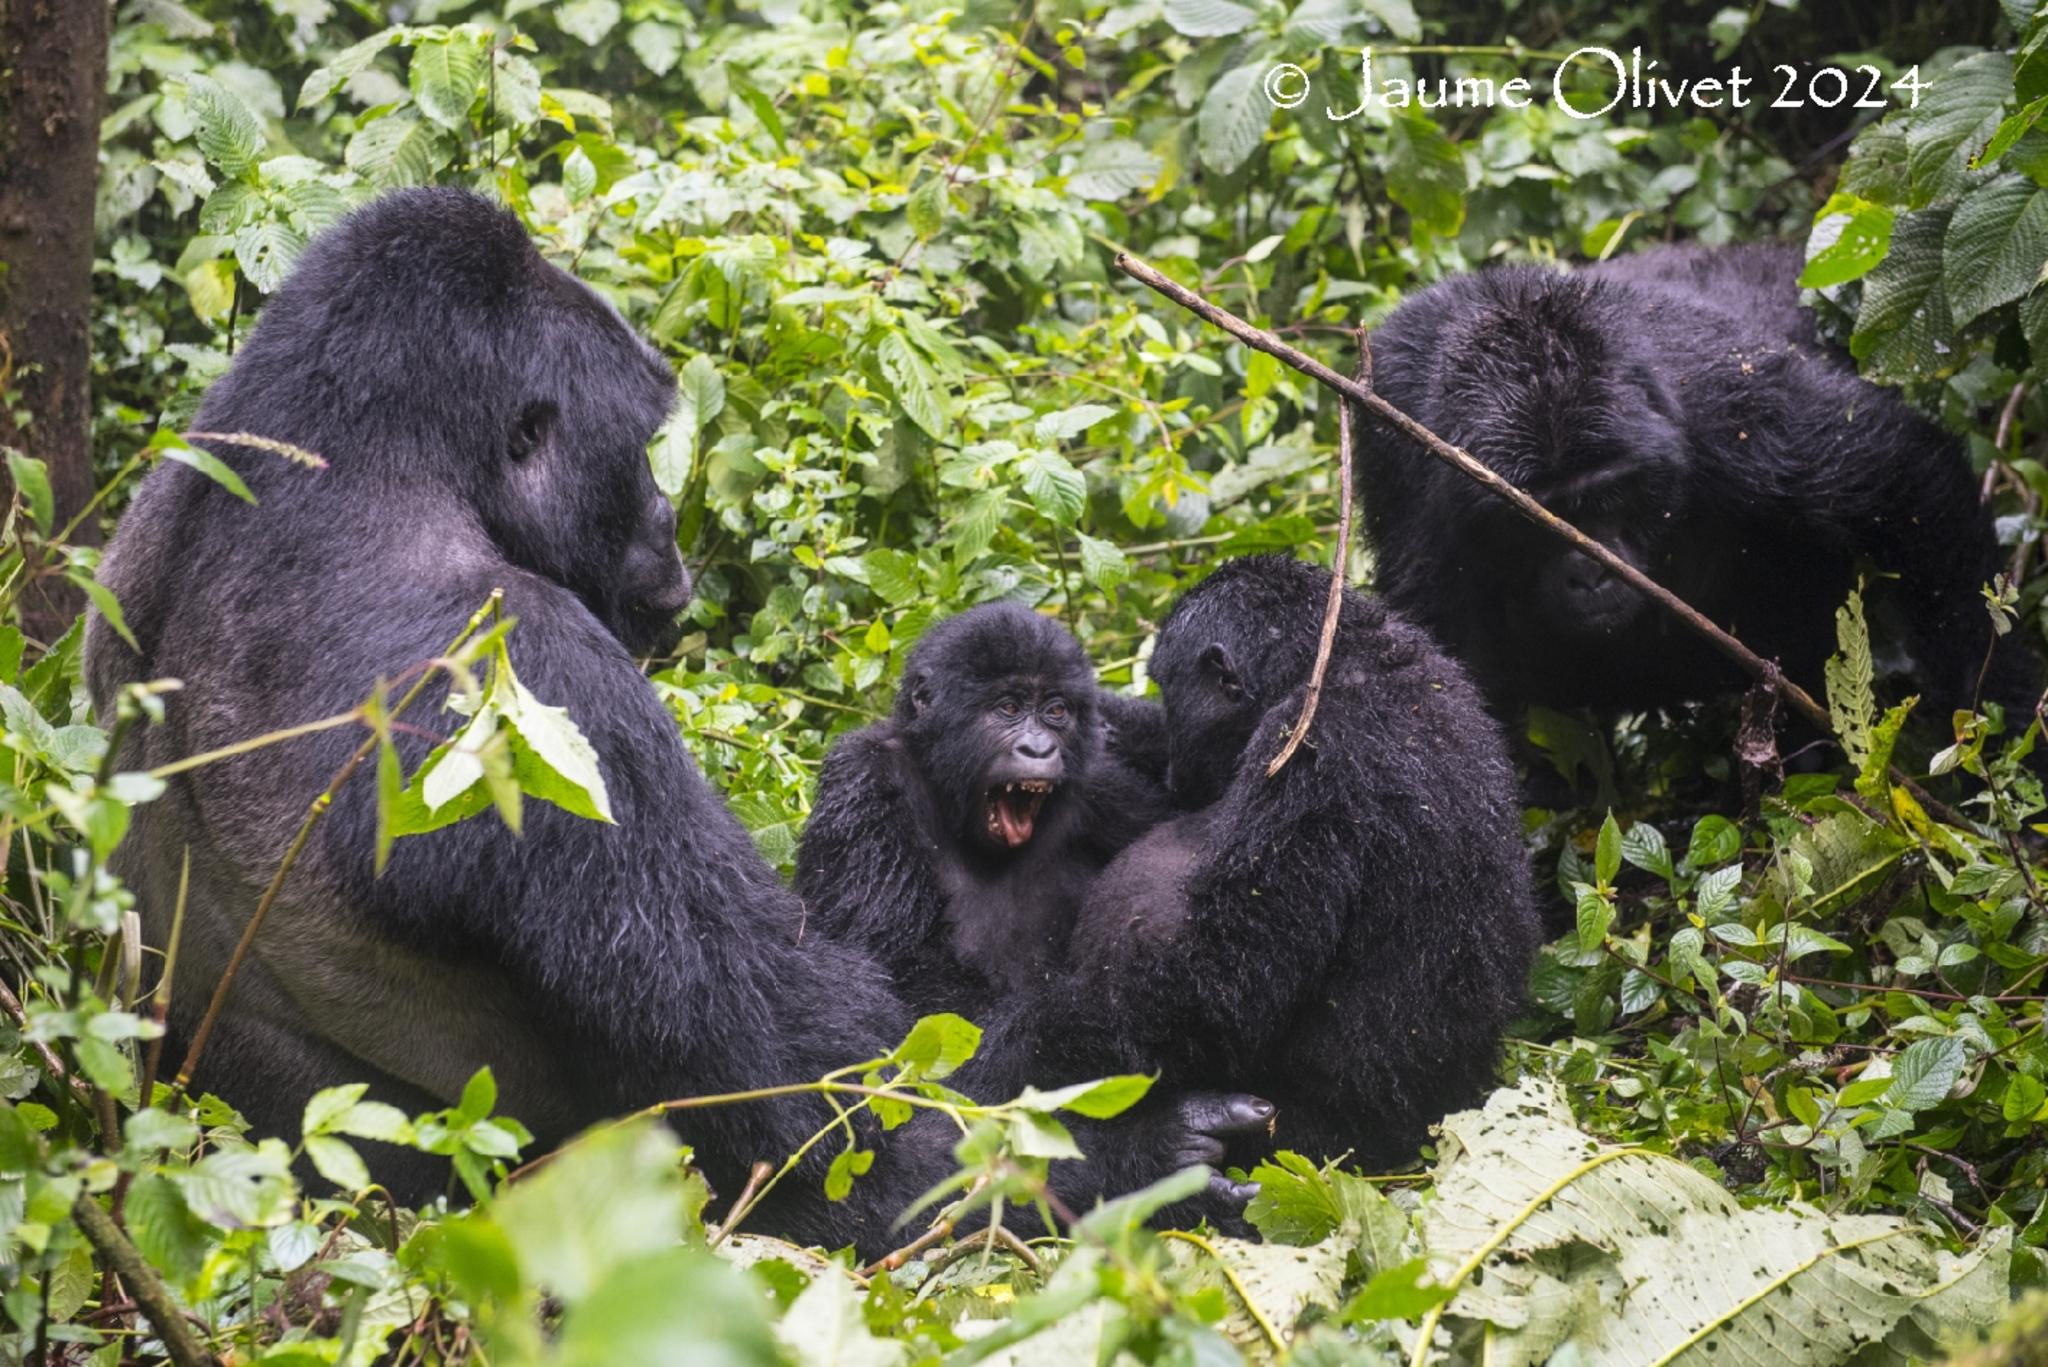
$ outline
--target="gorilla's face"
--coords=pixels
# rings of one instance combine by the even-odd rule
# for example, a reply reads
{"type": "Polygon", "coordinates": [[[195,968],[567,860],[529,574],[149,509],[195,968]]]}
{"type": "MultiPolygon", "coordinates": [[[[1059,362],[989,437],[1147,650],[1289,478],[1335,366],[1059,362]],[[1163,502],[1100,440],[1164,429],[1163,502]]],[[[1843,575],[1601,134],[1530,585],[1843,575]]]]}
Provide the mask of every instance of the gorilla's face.
{"type": "MultiPolygon", "coordinates": [[[[1637,569],[1652,570],[1661,546],[1683,516],[1687,458],[1684,437],[1675,420],[1658,411],[1653,394],[1636,384],[1597,384],[1601,401],[1582,405],[1576,419],[1538,430],[1549,439],[1537,442],[1526,427],[1509,440],[1476,446],[1473,451],[1543,504],[1637,569]],[[1513,458],[1502,458],[1503,448],[1512,448],[1513,458]]],[[[1473,524],[1472,532],[1491,544],[1474,548],[1477,560],[1502,567],[1501,585],[1525,584],[1532,617],[1522,624],[1544,637],[1564,640],[1613,637],[1633,627],[1649,610],[1651,604],[1612,569],[1502,506],[1487,509],[1473,524]]]]}
{"type": "Polygon", "coordinates": [[[541,332],[556,334],[534,351],[544,364],[552,357],[582,357],[522,377],[522,399],[509,414],[477,500],[488,531],[510,561],[570,588],[632,653],[663,655],[678,641],[691,587],[676,541],[675,511],[653,481],[646,448],[674,400],[674,380],[666,365],[597,296],[550,265],[541,332]],[[575,387],[561,383],[564,370],[584,377],[575,387]]]}
{"type": "Polygon", "coordinates": [[[897,710],[898,722],[941,808],[940,820],[967,844],[997,858],[1012,856],[1043,840],[1072,807],[1071,796],[1086,781],[1091,752],[1099,742],[1092,673],[1076,641],[1057,624],[1017,605],[998,604],[981,607],[934,628],[919,644],[907,666],[897,710]]]}

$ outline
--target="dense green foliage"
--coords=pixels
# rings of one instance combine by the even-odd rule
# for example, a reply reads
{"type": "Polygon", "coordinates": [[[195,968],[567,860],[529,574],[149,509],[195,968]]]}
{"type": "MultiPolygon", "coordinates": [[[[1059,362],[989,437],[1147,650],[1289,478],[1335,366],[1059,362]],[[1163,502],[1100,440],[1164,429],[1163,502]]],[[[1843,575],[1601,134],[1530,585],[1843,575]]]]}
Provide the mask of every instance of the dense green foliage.
{"type": "MultiPolygon", "coordinates": [[[[486,188],[521,214],[551,257],[609,295],[676,363],[680,404],[650,454],[699,582],[694,631],[652,674],[697,756],[777,864],[788,865],[825,745],[882,710],[904,650],[936,616],[1003,596],[1061,615],[1114,684],[1142,690],[1150,624],[1215,556],[1279,548],[1328,561],[1336,512],[1332,397],[1121,280],[1109,260],[1124,248],[1344,368],[1346,329],[1378,319],[1410,289],[1493,258],[1578,258],[1679,238],[1809,237],[1813,300],[1865,367],[1970,436],[2014,557],[2000,619],[2039,639],[2048,397],[2048,25],[2022,3],[1960,8],[1940,34],[1910,7],[1532,4],[1481,14],[1391,0],[1141,0],[1137,3],[592,0],[123,0],[104,137],[94,370],[108,517],[148,463],[177,458],[232,480],[176,433],[308,236],[383,187],[438,181],[486,188]],[[1876,66],[1898,107],[1845,144],[1855,110],[1630,111],[1582,121],[1557,106],[1344,111],[1368,40],[1378,75],[1548,76],[1580,44],[1645,45],[1697,73],[1794,61],[1876,66]],[[1275,111],[1261,78],[1283,60],[1314,84],[1306,104],[1275,111]]],[[[1545,950],[1502,1091],[1411,1172],[1372,1179],[1296,1161],[1260,1170],[1263,1245],[1138,1228],[1169,1187],[1093,1216],[1069,1244],[931,1247],[861,1277],[721,1222],[656,1126],[606,1129],[492,1196],[526,1137],[482,1077],[451,1111],[407,1118],[346,1087],[309,1099],[305,1155],[349,1200],[301,1188],[281,1140],[247,1135],[220,1103],[141,1094],[153,982],[104,861],[160,778],[113,772],[77,682],[77,634],[44,646],[0,627],[6,980],[21,1006],[0,1034],[0,1360],[109,1364],[159,1351],[77,1226],[74,1202],[106,1204],[215,1350],[266,1363],[517,1362],[1071,1360],[1120,1348],[1145,1361],[1547,1360],[1670,1361],[1688,1353],[1821,1362],[1930,1356],[2048,1277],[2048,930],[2039,782],[2003,751],[2037,719],[1930,717],[1897,752],[1960,814],[1930,807],[1884,777],[1901,724],[1873,695],[1870,641],[1852,604],[1828,691],[1842,745],[1750,801],[1715,714],[1623,724],[1538,713],[1531,734],[1572,800],[1529,814],[1530,844],[1576,928],[1545,950]],[[376,1147],[403,1142],[446,1156],[475,1213],[391,1213],[375,1195],[376,1147]]],[[[889,1060],[846,1060],[886,1119],[938,1105],[963,1121],[962,1185],[1025,1202],[1066,1139],[1052,1112],[1128,1105],[1135,1085],[968,1108],[941,1086],[973,1031],[935,1019],[889,1060]]],[[[481,761],[470,811],[528,795],[600,811],[603,791],[555,720],[516,693],[517,630],[469,643],[483,729],[563,761],[517,782],[481,761]]],[[[40,572],[90,581],[94,552],[65,546],[34,464],[15,456],[5,592],[40,572]]],[[[433,824],[385,770],[389,836],[433,824]]],[[[358,714],[367,737],[389,733],[383,697],[358,714]]],[[[831,1180],[857,1182],[866,1161],[847,1146],[831,1180]]],[[[1604,99],[1596,64],[1569,88],[1604,99]]]]}

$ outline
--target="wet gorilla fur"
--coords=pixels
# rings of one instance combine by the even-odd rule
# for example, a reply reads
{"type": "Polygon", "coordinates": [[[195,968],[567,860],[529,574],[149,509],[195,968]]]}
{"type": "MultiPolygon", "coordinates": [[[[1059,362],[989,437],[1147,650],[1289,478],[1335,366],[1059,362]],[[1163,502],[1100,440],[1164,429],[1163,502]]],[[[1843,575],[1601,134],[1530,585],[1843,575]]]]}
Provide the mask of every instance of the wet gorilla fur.
{"type": "Polygon", "coordinates": [[[1347,593],[1319,708],[1306,742],[1276,777],[1265,773],[1301,712],[1328,591],[1328,573],[1279,556],[1229,560],[1178,602],[1160,628],[1151,671],[1164,696],[1174,797],[1193,811],[1157,828],[1118,856],[1092,888],[1075,928],[1068,975],[1045,1004],[1066,1026],[1045,1041],[1039,1071],[1057,1079],[1117,1068],[1245,1086],[1278,1105],[1277,1146],[1379,1166],[1411,1159],[1428,1126],[1491,1085],[1501,1037],[1520,1005],[1540,933],[1513,774],[1500,733],[1465,674],[1420,631],[1370,597],[1347,593]]]}
{"type": "MultiPolygon", "coordinates": [[[[669,508],[653,484],[645,447],[673,401],[673,374],[603,300],[540,257],[513,216],[459,191],[412,190],[381,199],[314,241],[196,417],[195,428],[292,442],[326,457],[317,473],[232,441],[208,443],[258,498],[249,505],[193,469],[166,463],[146,478],[107,555],[102,576],[123,603],[139,652],[95,617],[85,648],[94,703],[107,720],[124,685],[167,676],[183,679],[160,724],[128,732],[116,763],[137,770],[356,708],[378,683],[433,660],[495,589],[514,620],[508,648],[527,689],[568,712],[595,749],[615,821],[585,820],[539,800],[526,803],[522,837],[488,815],[398,842],[377,877],[374,785],[358,776],[319,824],[240,971],[194,1082],[238,1106],[262,1133],[291,1137],[313,1089],[355,1081],[411,1113],[451,1105],[480,1066],[494,1069],[501,1106],[551,1147],[592,1122],[670,1098],[804,1081],[893,1047],[913,1019],[869,956],[804,927],[799,905],[695,766],[633,653],[666,649],[688,590],[669,508]]],[[[302,814],[358,746],[358,734],[333,728],[171,778],[159,800],[139,807],[114,863],[136,897],[152,945],[164,946],[189,852],[190,883],[167,1057],[176,1061],[302,814]]],[[[953,1168],[951,1126],[921,1120],[862,1142],[879,1155],[846,1202],[821,1198],[823,1144],[769,1198],[754,1227],[810,1241],[887,1249],[894,1217],[953,1168]]],[[[716,1187],[736,1194],[752,1162],[789,1156],[831,1119],[827,1107],[799,1098],[696,1110],[678,1124],[716,1187]]],[[[1162,1126],[1083,1138],[1103,1161],[1067,1177],[1071,1200],[1152,1180],[1178,1162],[1188,1133],[1177,1112],[1162,1126]]],[[[417,1199],[448,1181],[442,1159],[381,1149],[371,1170],[402,1197],[417,1199]]],[[[410,711],[397,743],[411,770],[450,721],[438,687],[410,711]]]]}
{"type": "MultiPolygon", "coordinates": [[[[1970,702],[1990,633],[1978,588],[1994,573],[1995,541],[1959,440],[1817,342],[1810,315],[1798,305],[1796,247],[1751,246],[1723,249],[1663,248],[1569,272],[1515,266],[1449,279],[1411,298],[1373,335],[1374,385],[1385,398],[1638,566],[1812,690],[1835,643],[1834,613],[1865,571],[1877,616],[1891,622],[1931,716],[1970,702]]],[[[1747,681],[1709,645],[1623,584],[1392,429],[1364,419],[1358,471],[1384,597],[1434,633],[1498,702],[1641,709],[1732,691],[1747,681]]],[[[2033,667],[2020,648],[2005,645],[1989,694],[2017,700],[2033,667]]]]}
{"type": "Polygon", "coordinates": [[[867,948],[889,969],[900,992],[921,1012],[951,1010],[984,1022],[998,997],[1043,980],[1063,957],[1075,910],[1089,882],[1118,851],[1167,812],[1162,788],[1110,749],[1111,737],[1153,747],[1156,707],[1102,693],[1080,644],[1059,622],[1014,603],[977,607],[930,629],[909,655],[891,718],[839,739],[825,760],[797,861],[796,886],[814,923],[826,933],[867,948]],[[1055,785],[1034,812],[1028,841],[1011,849],[992,826],[991,800],[1019,802],[1009,785],[1024,774],[1055,785]]]}

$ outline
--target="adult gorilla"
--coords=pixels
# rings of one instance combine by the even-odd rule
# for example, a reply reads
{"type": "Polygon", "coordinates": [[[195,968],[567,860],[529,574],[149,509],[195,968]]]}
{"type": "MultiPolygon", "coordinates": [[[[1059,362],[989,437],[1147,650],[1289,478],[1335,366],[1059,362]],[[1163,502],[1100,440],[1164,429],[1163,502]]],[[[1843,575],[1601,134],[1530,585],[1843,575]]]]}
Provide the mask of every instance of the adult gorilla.
{"type": "MultiPolygon", "coordinates": [[[[1881,618],[1894,621],[1930,716],[1970,703],[1991,633],[1979,589],[1995,570],[1992,532],[1959,440],[1817,344],[1810,316],[1798,306],[1799,253],[1790,247],[1666,248],[1568,272],[1513,266],[1449,279],[1409,299],[1373,336],[1375,384],[1384,397],[1640,567],[1812,690],[1835,643],[1834,614],[1864,571],[1881,618]]],[[[1358,462],[1366,519],[1377,553],[1378,587],[1394,607],[1431,630],[1498,702],[1645,709],[1740,688],[1744,678],[1718,653],[1609,573],[1375,421],[1358,462]]],[[[2025,653],[2008,641],[1987,694],[2031,707],[2025,653]]]]}
{"type": "MultiPolygon", "coordinates": [[[[357,1079],[409,1111],[449,1104],[479,1065],[494,1067],[505,1107],[552,1145],[594,1120],[666,1098],[804,1080],[891,1047],[909,1018],[867,958],[828,939],[800,937],[800,909],[695,767],[632,656],[666,648],[690,587],[644,453],[675,392],[671,373],[600,298],[540,258],[514,218],[463,192],[416,190],[381,199],[314,243],[197,417],[198,429],[280,439],[324,454],[330,467],[315,474],[243,445],[213,443],[261,502],[251,507],[192,469],[166,465],[147,478],[109,553],[104,574],[142,647],[138,655],[96,619],[86,646],[91,686],[103,715],[124,683],[171,675],[184,681],[162,724],[130,737],[119,762],[140,769],[355,707],[375,683],[434,658],[493,589],[502,589],[521,680],[540,698],[566,706],[599,755],[616,825],[529,803],[523,839],[488,818],[399,842],[382,877],[373,876],[374,785],[350,783],[313,837],[243,965],[195,1083],[225,1095],[265,1132],[291,1134],[313,1088],[357,1079]]],[[[359,741],[341,728],[183,774],[141,809],[116,861],[162,946],[188,850],[191,882],[171,1030],[189,1034],[301,816],[359,741]]],[[[951,1166],[946,1128],[918,1122],[891,1136],[849,1202],[826,1204],[813,1171],[782,1185],[758,1223],[801,1239],[877,1248],[892,1217],[951,1166]]],[[[736,1192],[751,1161],[786,1156],[824,1122],[824,1109],[802,1099],[692,1112],[686,1134],[715,1183],[736,1192]]],[[[1079,1192],[1147,1181],[1205,1142],[1180,1122],[1217,1110],[1200,1098],[1146,1127],[1122,1130],[1079,1192]]],[[[439,1161],[397,1153],[377,1171],[402,1194],[419,1195],[446,1177],[439,1161]]],[[[407,720],[444,719],[435,692],[407,720]]],[[[431,741],[411,735],[400,746],[415,765],[431,741]]]]}

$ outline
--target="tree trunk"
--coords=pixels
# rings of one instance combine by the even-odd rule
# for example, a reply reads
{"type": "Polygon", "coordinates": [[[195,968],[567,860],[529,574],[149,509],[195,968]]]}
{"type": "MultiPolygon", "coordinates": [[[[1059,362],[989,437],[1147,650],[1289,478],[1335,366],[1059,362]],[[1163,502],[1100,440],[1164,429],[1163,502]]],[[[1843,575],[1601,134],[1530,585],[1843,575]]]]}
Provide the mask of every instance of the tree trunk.
{"type": "MultiPolygon", "coordinates": [[[[100,122],[107,75],[110,11],[108,0],[0,0],[0,399],[0,447],[12,447],[46,464],[59,528],[89,500],[95,487],[91,444],[90,351],[91,289],[100,122]]],[[[23,599],[24,628],[45,642],[61,632],[81,606],[81,595],[60,577],[50,576],[28,590],[23,599]]],[[[82,524],[73,539],[97,540],[96,527],[82,524]]]]}

